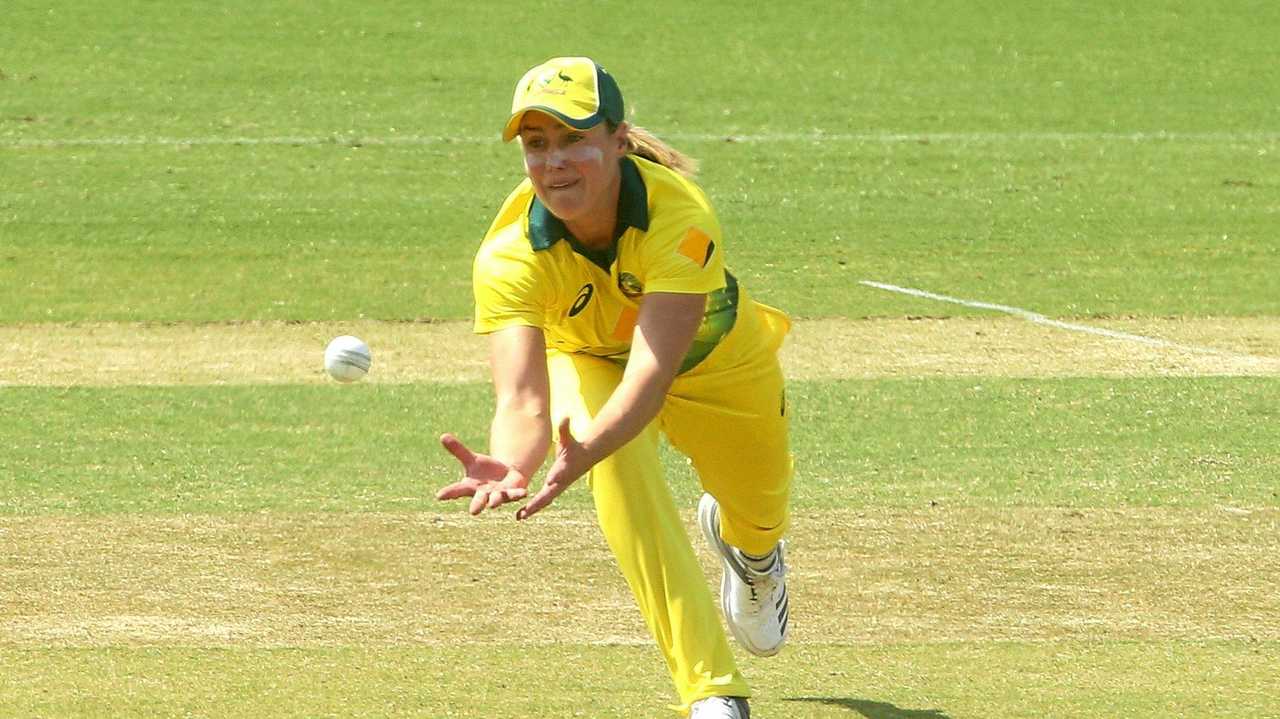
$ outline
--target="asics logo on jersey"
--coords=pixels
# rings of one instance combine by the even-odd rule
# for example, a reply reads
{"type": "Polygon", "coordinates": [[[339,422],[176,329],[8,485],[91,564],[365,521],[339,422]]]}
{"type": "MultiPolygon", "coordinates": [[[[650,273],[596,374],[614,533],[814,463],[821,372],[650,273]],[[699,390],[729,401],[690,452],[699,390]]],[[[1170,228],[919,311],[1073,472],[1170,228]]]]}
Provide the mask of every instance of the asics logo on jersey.
{"type": "Polygon", "coordinates": [[[573,317],[579,314],[586,306],[589,302],[593,294],[594,290],[592,283],[589,283],[583,286],[569,311],[568,316],[573,317]]]}

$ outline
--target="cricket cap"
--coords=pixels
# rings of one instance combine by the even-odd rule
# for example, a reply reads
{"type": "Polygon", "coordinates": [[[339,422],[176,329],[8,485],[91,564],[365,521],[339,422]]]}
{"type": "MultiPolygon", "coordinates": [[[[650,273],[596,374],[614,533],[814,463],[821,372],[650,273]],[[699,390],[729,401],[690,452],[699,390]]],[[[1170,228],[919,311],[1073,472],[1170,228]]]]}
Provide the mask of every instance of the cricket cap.
{"type": "Polygon", "coordinates": [[[548,113],[569,127],[581,130],[588,129],[605,120],[618,124],[624,120],[624,108],[621,92],[612,76],[591,59],[583,57],[561,57],[551,59],[529,70],[517,83],[512,103],[512,110],[502,135],[504,142],[512,140],[518,134],[520,121],[526,111],[536,110],[548,113]]]}

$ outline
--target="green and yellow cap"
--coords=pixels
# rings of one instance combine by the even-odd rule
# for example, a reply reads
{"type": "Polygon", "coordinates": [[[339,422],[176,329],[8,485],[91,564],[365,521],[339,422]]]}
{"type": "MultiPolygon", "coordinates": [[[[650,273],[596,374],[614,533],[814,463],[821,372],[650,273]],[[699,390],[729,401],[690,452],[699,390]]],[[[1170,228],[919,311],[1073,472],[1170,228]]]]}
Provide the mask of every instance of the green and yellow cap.
{"type": "Polygon", "coordinates": [[[622,95],[614,78],[590,58],[582,57],[560,57],[551,59],[529,70],[517,83],[512,103],[512,112],[502,134],[504,142],[512,140],[518,134],[521,117],[529,110],[543,111],[555,117],[567,126],[582,130],[588,129],[605,120],[620,124],[624,117],[622,95]]]}

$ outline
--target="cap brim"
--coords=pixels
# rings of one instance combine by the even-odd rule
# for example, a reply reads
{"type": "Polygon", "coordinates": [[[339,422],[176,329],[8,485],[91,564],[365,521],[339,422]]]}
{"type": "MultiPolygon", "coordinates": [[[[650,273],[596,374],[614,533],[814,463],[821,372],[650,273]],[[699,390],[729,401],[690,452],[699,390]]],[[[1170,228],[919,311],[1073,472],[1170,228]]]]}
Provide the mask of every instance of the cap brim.
{"type": "Polygon", "coordinates": [[[557,109],[544,105],[531,105],[513,113],[504,127],[502,138],[504,142],[509,142],[519,134],[520,122],[525,113],[532,111],[542,112],[554,118],[562,124],[574,129],[581,130],[589,129],[600,123],[604,119],[600,112],[586,118],[577,119],[569,117],[557,109]]]}

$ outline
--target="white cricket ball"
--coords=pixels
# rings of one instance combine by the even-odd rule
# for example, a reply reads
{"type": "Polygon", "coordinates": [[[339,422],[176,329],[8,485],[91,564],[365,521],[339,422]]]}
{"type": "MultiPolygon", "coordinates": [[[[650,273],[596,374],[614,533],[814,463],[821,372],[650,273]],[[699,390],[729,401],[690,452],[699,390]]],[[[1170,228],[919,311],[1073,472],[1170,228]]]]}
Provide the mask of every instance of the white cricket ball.
{"type": "Polygon", "coordinates": [[[327,346],[324,353],[324,366],[329,375],[340,382],[352,382],[363,378],[369,371],[372,359],[368,345],[363,341],[353,336],[344,335],[334,338],[327,346]]]}

